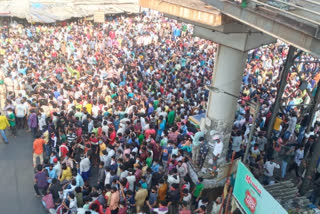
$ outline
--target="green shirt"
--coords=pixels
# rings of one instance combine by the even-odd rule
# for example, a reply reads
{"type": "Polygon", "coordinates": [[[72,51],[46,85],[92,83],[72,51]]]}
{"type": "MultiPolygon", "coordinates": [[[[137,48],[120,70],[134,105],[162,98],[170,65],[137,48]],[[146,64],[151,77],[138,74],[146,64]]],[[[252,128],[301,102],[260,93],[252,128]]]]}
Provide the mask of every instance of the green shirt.
{"type": "Polygon", "coordinates": [[[183,25],[182,28],[182,30],[183,32],[187,31],[187,25],[183,25]]]}
{"type": "Polygon", "coordinates": [[[154,110],[156,110],[159,104],[159,100],[154,100],[153,104],[154,108],[154,110]]]}
{"type": "Polygon", "coordinates": [[[60,139],[61,143],[65,143],[66,141],[66,136],[67,135],[64,134],[60,135],[60,139]]]}
{"type": "Polygon", "coordinates": [[[167,140],[167,138],[163,138],[160,142],[160,146],[162,147],[166,145],[167,145],[168,138],[167,140]]]}
{"type": "Polygon", "coordinates": [[[174,111],[170,111],[168,114],[168,123],[169,125],[173,125],[174,121],[175,113],[174,111]]]}
{"type": "Polygon", "coordinates": [[[9,116],[9,122],[10,126],[13,126],[11,127],[15,126],[16,122],[15,121],[15,117],[14,113],[11,113],[9,116]]]}
{"type": "Polygon", "coordinates": [[[200,183],[196,185],[195,190],[193,194],[193,196],[197,198],[200,194],[203,189],[203,185],[204,184],[200,183]]]}
{"type": "Polygon", "coordinates": [[[111,97],[113,99],[117,96],[116,92],[115,94],[112,94],[111,97]]]}
{"type": "Polygon", "coordinates": [[[142,143],[144,139],[144,135],[142,134],[140,134],[138,138],[139,140],[140,145],[142,143]]]}
{"type": "Polygon", "coordinates": [[[151,167],[152,161],[152,160],[149,156],[146,160],[146,163],[148,167],[151,167]]]}

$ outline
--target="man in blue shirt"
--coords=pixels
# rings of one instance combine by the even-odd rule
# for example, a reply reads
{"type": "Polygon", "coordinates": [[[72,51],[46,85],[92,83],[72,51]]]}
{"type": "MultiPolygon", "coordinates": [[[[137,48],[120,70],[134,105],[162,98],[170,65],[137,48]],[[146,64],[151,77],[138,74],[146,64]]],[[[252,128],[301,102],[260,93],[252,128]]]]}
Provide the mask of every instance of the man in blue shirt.
{"type": "Polygon", "coordinates": [[[83,187],[84,185],[84,181],[81,175],[75,170],[74,171],[73,169],[72,174],[76,181],[76,186],[79,187],[83,187]]]}
{"type": "Polygon", "coordinates": [[[56,170],[53,168],[53,164],[50,164],[49,166],[45,168],[47,171],[49,176],[48,181],[48,183],[51,183],[52,181],[52,179],[57,178],[56,170]]]}

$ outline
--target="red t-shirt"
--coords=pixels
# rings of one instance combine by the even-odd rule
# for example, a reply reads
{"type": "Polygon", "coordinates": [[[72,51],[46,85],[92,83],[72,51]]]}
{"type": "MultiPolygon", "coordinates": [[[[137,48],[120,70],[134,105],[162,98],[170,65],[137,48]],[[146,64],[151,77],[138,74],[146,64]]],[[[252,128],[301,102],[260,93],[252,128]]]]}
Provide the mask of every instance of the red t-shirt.
{"type": "Polygon", "coordinates": [[[114,131],[113,131],[110,136],[111,141],[109,142],[112,146],[115,141],[116,136],[116,132],[114,131]]]}

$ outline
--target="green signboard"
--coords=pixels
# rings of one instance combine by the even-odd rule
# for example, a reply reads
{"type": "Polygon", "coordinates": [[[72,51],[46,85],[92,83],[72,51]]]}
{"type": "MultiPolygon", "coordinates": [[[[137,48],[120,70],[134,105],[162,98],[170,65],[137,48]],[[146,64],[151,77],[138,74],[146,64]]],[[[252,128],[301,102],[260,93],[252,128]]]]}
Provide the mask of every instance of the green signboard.
{"type": "Polygon", "coordinates": [[[259,182],[253,175],[246,167],[243,163],[239,161],[237,171],[234,189],[233,194],[244,211],[248,214],[287,214],[287,212],[263,187],[259,182]]]}

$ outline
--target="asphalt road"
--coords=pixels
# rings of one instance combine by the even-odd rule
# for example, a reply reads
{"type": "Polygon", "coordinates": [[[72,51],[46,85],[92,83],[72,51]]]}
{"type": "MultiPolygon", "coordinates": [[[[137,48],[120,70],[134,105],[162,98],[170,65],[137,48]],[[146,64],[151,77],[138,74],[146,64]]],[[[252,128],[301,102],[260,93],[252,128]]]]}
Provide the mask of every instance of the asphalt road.
{"type": "Polygon", "coordinates": [[[33,140],[30,134],[23,131],[19,130],[16,138],[9,137],[8,131],[9,145],[4,144],[1,137],[0,144],[0,213],[13,214],[42,214],[47,213],[43,207],[39,198],[35,198],[35,193],[33,187],[33,182],[34,174],[32,166],[32,148],[33,140]]]}

